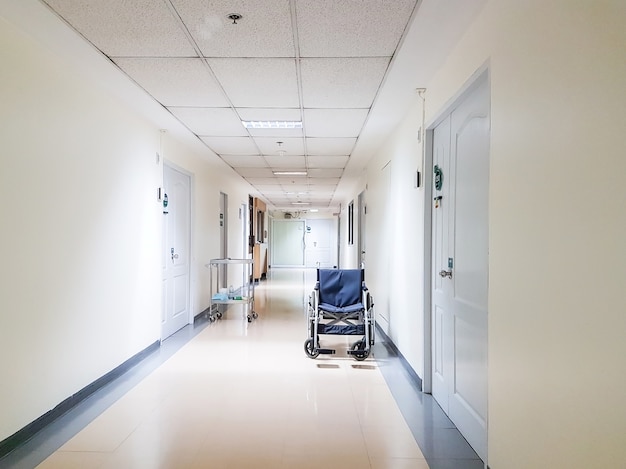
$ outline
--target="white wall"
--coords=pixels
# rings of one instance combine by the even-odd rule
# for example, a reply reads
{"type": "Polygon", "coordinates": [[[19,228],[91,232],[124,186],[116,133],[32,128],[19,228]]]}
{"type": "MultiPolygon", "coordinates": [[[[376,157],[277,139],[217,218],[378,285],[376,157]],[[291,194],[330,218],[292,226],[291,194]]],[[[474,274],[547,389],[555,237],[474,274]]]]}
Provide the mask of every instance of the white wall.
{"type": "MultiPolygon", "coordinates": [[[[75,66],[75,56],[54,52],[60,49],[40,38],[45,30],[28,31],[40,37],[36,40],[0,17],[0,55],[3,61],[0,71],[0,192],[2,223],[0,234],[4,265],[0,282],[0,440],[8,437],[117,366],[160,339],[162,210],[157,198],[157,188],[162,185],[162,164],[157,163],[157,152],[192,175],[194,190],[192,197],[193,209],[192,310],[196,314],[208,306],[207,261],[219,255],[219,191],[229,193],[230,246],[238,255],[243,252],[239,203],[247,203],[248,185],[198,143],[180,143],[171,133],[161,134],[159,126],[135,113],[104,85],[91,79],[75,66]]],[[[26,4],[2,3],[2,9],[10,16],[26,4]]],[[[32,19],[50,18],[34,8],[32,19]]]]}
{"type": "Polygon", "coordinates": [[[125,111],[119,102],[91,88],[65,68],[63,63],[0,19],[0,56],[4,57],[0,80],[0,137],[1,147],[0,198],[3,202],[0,245],[4,247],[0,302],[0,360],[2,375],[0,390],[0,440],[8,436],[155,341],[159,339],[160,281],[159,251],[161,235],[159,205],[155,197],[161,174],[155,156],[158,146],[158,131],[125,111]]]}
{"type": "Polygon", "coordinates": [[[626,41],[626,4],[622,1],[495,1],[491,1],[427,90],[427,113],[432,119],[469,76],[486,61],[490,61],[492,98],[492,129],[490,199],[489,396],[489,464],[494,468],[560,467],[623,467],[626,463],[626,340],[626,301],[622,290],[626,276],[626,225],[625,204],[626,146],[622,135],[626,116],[626,62],[624,52],[626,41]]]}
{"type": "Polygon", "coordinates": [[[424,189],[416,187],[416,171],[422,169],[422,145],[418,138],[418,131],[422,124],[422,102],[416,94],[415,101],[401,124],[380,148],[368,165],[366,199],[367,208],[366,223],[366,276],[368,285],[374,297],[378,323],[392,340],[419,376],[423,377],[423,290],[424,268],[423,258],[424,208],[424,189]]]}
{"type": "MultiPolygon", "coordinates": [[[[427,122],[436,120],[476,71],[488,63],[491,77],[492,127],[490,190],[489,378],[489,464],[491,468],[623,468],[626,463],[626,340],[626,300],[623,292],[626,275],[626,210],[626,145],[622,134],[626,117],[626,62],[624,52],[626,41],[626,4],[620,0],[586,1],[491,0],[429,85],[426,95],[427,122]]],[[[391,160],[388,196],[394,207],[393,234],[385,233],[376,222],[385,220],[383,213],[368,212],[368,236],[386,237],[395,243],[407,241],[396,229],[406,226],[406,206],[402,194],[410,186],[401,149],[418,123],[416,106],[368,167],[369,192],[375,191],[383,160],[391,160]]],[[[396,276],[390,285],[391,335],[419,374],[419,352],[410,348],[408,336],[419,338],[419,322],[410,324],[412,312],[401,311],[403,304],[392,291],[400,281],[396,276]]],[[[399,267],[394,243],[389,250],[400,277],[421,279],[419,252],[413,252],[410,264],[399,267]]],[[[380,265],[377,283],[386,270],[380,265]]],[[[403,243],[403,250],[414,246],[403,243]]]]}
{"type": "MultiPolygon", "coordinates": [[[[162,147],[165,160],[192,174],[192,245],[191,282],[192,312],[194,316],[199,314],[209,306],[210,300],[209,270],[206,266],[212,258],[220,258],[220,192],[228,194],[228,258],[244,258],[243,233],[243,221],[240,217],[239,207],[243,204],[248,204],[248,197],[251,187],[227,165],[217,158],[208,158],[199,151],[192,151],[185,145],[165,133],[162,147]]],[[[229,278],[227,284],[238,285],[242,282],[242,273],[239,267],[232,267],[228,269],[229,278]]],[[[248,217],[247,211],[243,216],[248,217]]]]}

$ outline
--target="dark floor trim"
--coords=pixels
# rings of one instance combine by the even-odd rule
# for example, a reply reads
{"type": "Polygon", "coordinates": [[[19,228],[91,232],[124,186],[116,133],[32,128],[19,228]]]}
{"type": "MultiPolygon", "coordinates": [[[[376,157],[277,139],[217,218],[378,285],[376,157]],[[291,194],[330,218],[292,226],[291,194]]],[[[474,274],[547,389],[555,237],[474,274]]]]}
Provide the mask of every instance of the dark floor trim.
{"type": "Polygon", "coordinates": [[[378,338],[378,341],[382,343],[390,354],[398,357],[409,377],[414,381],[414,384],[419,391],[423,391],[423,381],[419,376],[414,370],[396,346],[391,339],[383,330],[377,323],[376,326],[376,330],[378,338]]]}
{"type": "Polygon", "coordinates": [[[60,403],[55,407],[4,440],[0,441],[0,458],[5,456],[15,449],[29,440],[36,434],[100,389],[113,381],[122,375],[160,347],[160,341],[157,341],[152,344],[109,372],[66,399],[60,403]]]}
{"type": "Polygon", "coordinates": [[[377,334],[377,341],[373,348],[373,355],[384,378],[401,412],[425,458],[430,469],[485,469],[485,465],[448,417],[430,394],[426,394],[421,391],[422,381],[397,350],[397,348],[385,333],[378,327],[377,334]]]}

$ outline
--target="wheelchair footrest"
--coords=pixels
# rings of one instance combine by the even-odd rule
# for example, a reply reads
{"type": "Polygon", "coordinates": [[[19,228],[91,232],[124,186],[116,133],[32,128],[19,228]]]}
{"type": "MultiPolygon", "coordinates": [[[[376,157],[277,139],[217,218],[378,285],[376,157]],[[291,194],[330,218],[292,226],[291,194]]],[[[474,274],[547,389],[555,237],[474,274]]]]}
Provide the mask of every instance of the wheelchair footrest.
{"type": "Polygon", "coordinates": [[[352,355],[360,355],[369,350],[362,349],[364,350],[358,349],[360,350],[346,350],[347,354],[352,355]]]}
{"type": "Polygon", "coordinates": [[[316,350],[321,354],[334,354],[336,353],[335,349],[328,349],[320,348],[316,350]]]}
{"type": "Polygon", "coordinates": [[[362,324],[339,325],[335,324],[336,325],[318,324],[318,334],[339,335],[365,335],[365,326],[362,324]]]}

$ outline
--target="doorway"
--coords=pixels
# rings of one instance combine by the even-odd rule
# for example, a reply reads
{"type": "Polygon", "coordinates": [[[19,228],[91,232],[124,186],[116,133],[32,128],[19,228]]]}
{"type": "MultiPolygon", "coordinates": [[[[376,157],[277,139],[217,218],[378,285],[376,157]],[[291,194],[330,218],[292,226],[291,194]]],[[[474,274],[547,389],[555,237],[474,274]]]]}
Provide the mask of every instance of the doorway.
{"type": "Polygon", "coordinates": [[[163,208],[163,222],[162,275],[163,285],[162,289],[163,301],[161,328],[161,340],[165,339],[183,327],[190,322],[190,270],[191,196],[191,177],[166,163],[164,167],[164,198],[167,202],[163,208]]]}
{"type": "Polygon", "coordinates": [[[335,224],[334,219],[319,218],[321,219],[309,219],[305,220],[306,225],[305,230],[305,267],[326,268],[337,267],[337,258],[335,238],[335,224]]]}
{"type": "Polygon", "coordinates": [[[488,207],[489,185],[490,106],[488,75],[485,71],[439,122],[432,132],[432,159],[433,181],[430,201],[432,205],[431,244],[431,383],[433,396],[481,458],[487,463],[487,402],[488,258],[488,207]]]}
{"type": "Polygon", "coordinates": [[[271,228],[271,263],[272,267],[304,267],[305,256],[304,255],[304,246],[305,220],[272,219],[271,228]]]}

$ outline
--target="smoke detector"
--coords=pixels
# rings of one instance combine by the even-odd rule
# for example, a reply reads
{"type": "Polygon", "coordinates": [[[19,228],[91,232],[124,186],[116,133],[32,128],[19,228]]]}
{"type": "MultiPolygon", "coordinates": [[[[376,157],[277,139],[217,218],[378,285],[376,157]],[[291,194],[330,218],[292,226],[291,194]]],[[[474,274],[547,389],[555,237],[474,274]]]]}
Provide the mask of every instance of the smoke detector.
{"type": "Polygon", "coordinates": [[[241,19],[242,19],[242,15],[236,13],[232,13],[227,16],[228,20],[232,20],[232,24],[237,24],[237,21],[241,19]]]}

